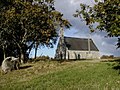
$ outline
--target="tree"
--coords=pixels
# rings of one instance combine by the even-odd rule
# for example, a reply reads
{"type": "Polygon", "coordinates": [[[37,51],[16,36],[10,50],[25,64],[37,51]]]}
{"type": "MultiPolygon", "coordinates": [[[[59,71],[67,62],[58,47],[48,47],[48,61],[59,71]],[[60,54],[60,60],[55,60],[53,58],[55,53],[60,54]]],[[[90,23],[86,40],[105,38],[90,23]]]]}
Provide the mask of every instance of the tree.
{"type": "MultiPolygon", "coordinates": [[[[118,37],[119,39],[120,33],[120,0],[101,0],[101,2],[97,0],[95,0],[95,4],[92,6],[84,4],[80,4],[81,10],[76,10],[76,14],[74,14],[75,17],[79,17],[85,20],[86,24],[87,25],[88,25],[91,31],[92,32],[96,31],[94,30],[106,31],[108,36],[111,37],[118,37]],[[94,25],[95,24],[97,25],[94,25]]],[[[120,43],[116,44],[119,46],[117,47],[120,47],[120,43]]]]}
{"type": "Polygon", "coordinates": [[[64,26],[68,28],[69,28],[70,24],[68,21],[62,18],[63,15],[59,12],[55,10],[54,5],[54,0],[41,0],[35,4],[30,0],[1,0],[0,5],[1,9],[0,10],[0,42],[2,42],[1,45],[4,46],[4,43],[5,41],[9,44],[5,44],[6,45],[12,44],[13,45],[17,48],[13,49],[18,53],[22,63],[23,62],[25,61],[25,55],[27,51],[27,50],[31,50],[31,49],[36,43],[36,41],[38,45],[45,45],[49,47],[53,46],[57,38],[58,34],[56,28],[59,26],[64,26]]]}

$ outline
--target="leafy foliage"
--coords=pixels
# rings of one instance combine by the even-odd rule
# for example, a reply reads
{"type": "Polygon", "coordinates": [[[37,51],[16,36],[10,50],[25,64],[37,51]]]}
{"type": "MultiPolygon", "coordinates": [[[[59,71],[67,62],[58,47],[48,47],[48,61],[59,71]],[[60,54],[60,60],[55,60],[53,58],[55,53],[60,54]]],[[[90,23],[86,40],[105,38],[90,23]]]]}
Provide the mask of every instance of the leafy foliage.
{"type": "Polygon", "coordinates": [[[92,32],[96,31],[94,30],[106,31],[109,37],[119,37],[120,35],[120,0],[103,0],[100,2],[101,1],[97,2],[99,1],[97,0],[94,1],[96,2],[94,6],[90,6],[85,4],[80,4],[81,10],[77,10],[76,12],[77,13],[73,15],[76,17],[80,17],[82,18],[86,21],[86,25],[89,25],[89,27],[91,31],[92,32]],[[94,27],[92,26],[96,23],[97,23],[96,27],[94,27]]]}
{"type": "Polygon", "coordinates": [[[65,27],[69,28],[70,24],[68,21],[62,18],[63,15],[59,12],[55,10],[54,5],[54,0],[42,0],[35,3],[30,0],[1,0],[0,3],[0,8],[1,6],[0,13],[0,37],[1,47],[2,45],[3,47],[5,42],[9,43],[4,45],[7,45],[11,44],[15,46],[18,52],[19,53],[20,53],[21,58],[24,58],[24,56],[28,49],[31,50],[32,46],[33,48],[34,45],[36,41],[38,45],[47,45],[48,47],[52,47],[55,43],[58,35],[57,34],[57,27],[65,26],[65,27]]]}

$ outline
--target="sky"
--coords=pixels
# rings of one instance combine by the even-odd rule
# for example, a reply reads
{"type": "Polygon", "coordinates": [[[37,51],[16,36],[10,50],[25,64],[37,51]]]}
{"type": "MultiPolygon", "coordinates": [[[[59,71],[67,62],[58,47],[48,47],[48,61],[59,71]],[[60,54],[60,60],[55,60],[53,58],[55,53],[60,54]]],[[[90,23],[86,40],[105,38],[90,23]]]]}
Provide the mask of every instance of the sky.
{"type": "MultiPolygon", "coordinates": [[[[109,55],[120,56],[120,49],[115,49],[117,48],[116,43],[117,45],[117,38],[113,37],[112,38],[108,38],[104,37],[107,36],[106,32],[102,32],[98,31],[95,32],[90,34],[90,32],[88,26],[85,25],[85,22],[81,21],[80,18],[77,18],[73,17],[73,15],[77,9],[80,9],[80,3],[84,3],[87,4],[92,5],[94,4],[94,0],[55,0],[55,6],[56,10],[62,13],[64,18],[68,20],[72,25],[73,26],[69,29],[64,30],[64,35],[68,37],[73,37],[84,38],[88,38],[88,37],[92,38],[98,49],[99,49],[101,57],[103,55],[109,55]]],[[[53,57],[55,56],[55,52],[56,50],[57,44],[53,47],[55,48],[39,48],[38,51],[37,56],[41,56],[43,55],[53,57]]],[[[31,51],[33,52],[29,55],[32,57],[34,56],[34,50],[31,51]]]]}

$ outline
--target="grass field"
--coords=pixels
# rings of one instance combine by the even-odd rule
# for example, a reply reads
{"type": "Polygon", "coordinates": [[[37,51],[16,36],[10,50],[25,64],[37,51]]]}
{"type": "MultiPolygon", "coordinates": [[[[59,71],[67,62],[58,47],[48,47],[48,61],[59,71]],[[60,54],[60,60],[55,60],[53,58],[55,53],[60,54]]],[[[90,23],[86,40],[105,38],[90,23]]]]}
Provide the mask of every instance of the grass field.
{"type": "Polygon", "coordinates": [[[22,65],[20,70],[15,70],[4,75],[0,74],[0,90],[120,90],[120,79],[119,68],[115,67],[118,65],[116,62],[106,62],[82,61],[78,61],[64,62],[60,63],[56,61],[45,61],[47,62],[41,61],[37,61],[39,62],[29,63],[22,65]]]}

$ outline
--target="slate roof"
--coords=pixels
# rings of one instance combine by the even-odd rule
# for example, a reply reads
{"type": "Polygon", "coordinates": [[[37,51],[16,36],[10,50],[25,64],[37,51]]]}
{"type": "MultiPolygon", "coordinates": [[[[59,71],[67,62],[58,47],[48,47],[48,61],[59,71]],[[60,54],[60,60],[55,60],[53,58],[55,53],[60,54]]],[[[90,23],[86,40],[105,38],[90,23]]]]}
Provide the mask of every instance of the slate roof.
{"type": "MultiPolygon", "coordinates": [[[[88,39],[86,38],[78,38],[68,37],[64,37],[65,43],[68,48],[68,50],[75,50],[88,51],[88,39]]],[[[92,39],[90,39],[90,50],[93,51],[99,51],[95,44],[94,43],[92,39]]]]}

